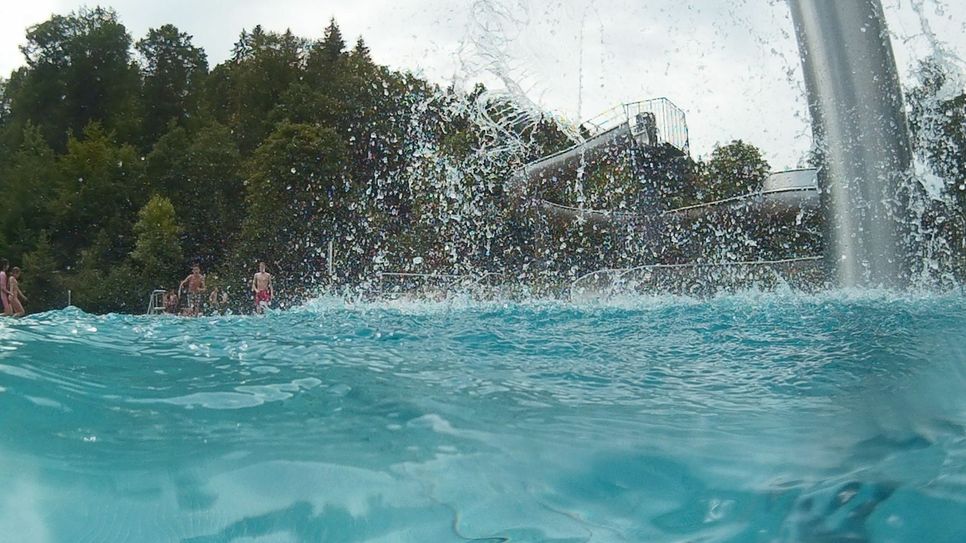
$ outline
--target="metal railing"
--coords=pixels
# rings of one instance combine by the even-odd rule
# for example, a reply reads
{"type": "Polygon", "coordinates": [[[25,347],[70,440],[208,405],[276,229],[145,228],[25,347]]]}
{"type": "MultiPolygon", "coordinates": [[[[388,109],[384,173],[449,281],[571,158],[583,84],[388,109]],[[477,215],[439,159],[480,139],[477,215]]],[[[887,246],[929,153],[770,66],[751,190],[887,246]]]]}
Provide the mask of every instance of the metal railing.
{"type": "Polygon", "coordinates": [[[604,294],[613,294],[616,289],[626,283],[626,278],[633,273],[663,270],[703,269],[752,267],[776,267],[793,264],[823,262],[824,256],[812,256],[804,257],[770,260],[710,262],[696,262],[676,264],[655,264],[639,266],[628,268],[606,269],[598,270],[583,275],[573,281],[570,286],[570,294],[572,299],[584,283],[588,283],[592,278],[601,277],[611,285],[604,294]]]}
{"type": "Polygon", "coordinates": [[[156,289],[150,293],[146,314],[149,315],[157,315],[165,312],[165,305],[164,298],[167,292],[167,291],[160,289],[156,289]]]}
{"type": "Polygon", "coordinates": [[[589,215],[615,219],[628,218],[658,217],[663,218],[698,209],[707,209],[767,196],[786,193],[818,193],[818,187],[793,187],[760,191],[723,199],[691,205],[655,213],[644,213],[627,211],[605,210],[568,206],[543,199],[538,200],[539,205],[549,208],[567,212],[578,215],[589,215]]]}
{"type": "Polygon", "coordinates": [[[667,143],[686,153],[689,153],[689,137],[686,116],[683,110],[665,97],[622,104],[586,121],[582,125],[593,137],[623,124],[628,124],[634,137],[640,141],[640,137],[654,130],[653,136],[647,138],[647,144],[652,145],[667,143]]]}
{"type": "Polygon", "coordinates": [[[489,279],[504,276],[500,273],[490,272],[479,275],[458,274],[421,273],[413,272],[377,272],[379,296],[383,296],[387,294],[386,278],[391,279],[411,280],[413,284],[406,291],[413,292],[433,286],[441,292],[450,292],[460,289],[467,289],[475,287],[480,287],[489,279]],[[430,284],[437,281],[436,285],[430,284]],[[418,287],[415,283],[421,283],[418,287]]]}

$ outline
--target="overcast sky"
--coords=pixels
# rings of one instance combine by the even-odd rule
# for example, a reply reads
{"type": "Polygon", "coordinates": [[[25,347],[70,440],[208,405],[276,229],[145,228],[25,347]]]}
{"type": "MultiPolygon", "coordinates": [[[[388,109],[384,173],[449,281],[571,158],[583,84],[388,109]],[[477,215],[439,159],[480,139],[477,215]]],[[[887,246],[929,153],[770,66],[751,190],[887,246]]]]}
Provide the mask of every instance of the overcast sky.
{"type": "MultiPolygon", "coordinates": [[[[292,29],[297,35],[319,38],[330,17],[336,17],[348,42],[364,36],[377,62],[417,72],[438,83],[483,81],[494,87],[501,83],[491,72],[498,70],[520,85],[530,100],[562,117],[575,120],[588,118],[621,103],[665,95],[687,112],[693,156],[707,156],[716,144],[739,138],[760,146],[775,170],[801,165],[811,142],[796,43],[784,0],[185,0],[142,1],[118,0],[102,3],[114,7],[136,41],[150,28],[170,22],[194,37],[194,42],[205,49],[212,65],[226,59],[241,29],[259,24],[270,30],[292,29]]],[[[966,3],[959,0],[885,0],[900,69],[907,81],[915,62],[932,51],[928,29],[953,53],[966,56],[966,3]],[[916,13],[917,6],[925,14],[926,28],[916,13]]],[[[0,73],[7,74],[24,62],[18,48],[24,41],[24,30],[56,13],[66,14],[83,4],[64,0],[0,0],[0,73]]]]}

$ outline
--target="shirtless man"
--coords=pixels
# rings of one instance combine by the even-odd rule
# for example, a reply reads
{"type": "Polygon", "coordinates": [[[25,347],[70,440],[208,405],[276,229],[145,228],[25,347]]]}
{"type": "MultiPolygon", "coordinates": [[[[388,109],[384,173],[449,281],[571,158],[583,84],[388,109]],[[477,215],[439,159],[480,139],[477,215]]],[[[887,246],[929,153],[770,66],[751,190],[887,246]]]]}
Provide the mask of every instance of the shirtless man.
{"type": "Polygon", "coordinates": [[[259,272],[254,274],[252,282],[252,291],[254,291],[256,312],[261,314],[270,303],[274,293],[271,274],[267,273],[265,262],[259,262],[259,272]]]}
{"type": "Polygon", "coordinates": [[[8,280],[9,299],[9,304],[12,309],[12,315],[19,318],[25,314],[25,310],[20,300],[28,301],[28,299],[19,288],[19,280],[22,270],[18,267],[14,267],[8,280]]]}
{"type": "Polygon", "coordinates": [[[186,314],[190,316],[198,316],[201,312],[204,300],[204,293],[206,289],[205,281],[205,277],[201,272],[200,265],[196,264],[192,266],[192,273],[181,282],[179,286],[179,293],[187,286],[188,295],[187,300],[188,301],[186,314]]]}
{"type": "Polygon", "coordinates": [[[0,313],[4,316],[12,316],[12,308],[9,302],[9,292],[7,271],[9,267],[9,262],[5,259],[0,259],[0,313]]]}

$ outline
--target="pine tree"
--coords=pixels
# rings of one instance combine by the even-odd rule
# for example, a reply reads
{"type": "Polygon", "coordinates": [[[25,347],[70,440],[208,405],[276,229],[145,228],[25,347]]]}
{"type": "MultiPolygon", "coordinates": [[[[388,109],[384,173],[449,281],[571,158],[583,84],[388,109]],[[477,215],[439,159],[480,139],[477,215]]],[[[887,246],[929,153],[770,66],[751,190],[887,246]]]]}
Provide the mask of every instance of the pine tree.
{"type": "Polygon", "coordinates": [[[350,56],[354,62],[362,64],[371,64],[372,62],[370,50],[365,43],[364,39],[361,36],[357,41],[350,55],[350,56]]]}
{"type": "Polygon", "coordinates": [[[323,60],[331,65],[336,63],[342,56],[346,47],[341,31],[335,19],[331,18],[329,26],[325,30],[324,37],[319,47],[323,60]]]}

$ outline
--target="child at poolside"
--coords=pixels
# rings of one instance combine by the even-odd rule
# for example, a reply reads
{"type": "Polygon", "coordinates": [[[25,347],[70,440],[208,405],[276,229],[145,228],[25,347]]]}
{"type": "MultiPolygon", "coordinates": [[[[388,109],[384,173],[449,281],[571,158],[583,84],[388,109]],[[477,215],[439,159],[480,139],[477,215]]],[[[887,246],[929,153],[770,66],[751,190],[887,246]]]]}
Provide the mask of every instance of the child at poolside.
{"type": "Polygon", "coordinates": [[[188,316],[198,316],[203,309],[205,285],[205,277],[201,272],[200,266],[197,264],[192,265],[192,273],[181,282],[179,286],[179,293],[187,284],[188,296],[188,302],[185,314],[188,316]]]}
{"type": "Polygon", "coordinates": [[[12,316],[12,309],[9,303],[9,296],[7,271],[9,267],[9,262],[5,259],[0,259],[0,310],[3,316],[12,316]]]}
{"type": "Polygon", "coordinates": [[[25,314],[25,310],[21,302],[21,298],[25,303],[29,299],[24,295],[19,286],[19,280],[22,270],[18,267],[14,267],[11,271],[11,275],[8,280],[9,302],[14,317],[20,317],[25,314]]]}
{"type": "Polygon", "coordinates": [[[211,290],[208,301],[209,305],[209,310],[214,314],[221,314],[227,309],[228,303],[228,292],[215,287],[211,290]]]}
{"type": "Polygon", "coordinates": [[[164,301],[165,312],[169,314],[177,314],[178,307],[179,303],[179,299],[178,294],[172,290],[167,292],[165,296],[164,301]]]}

